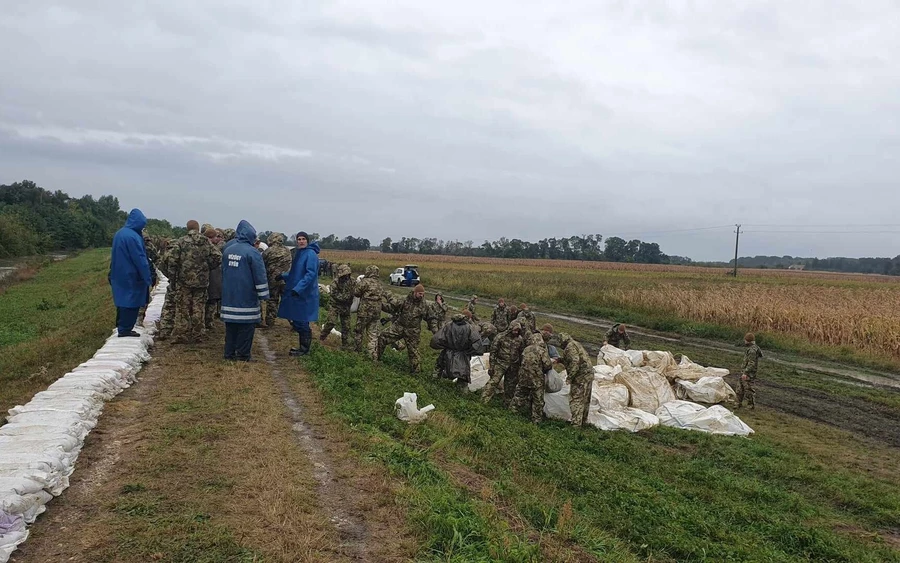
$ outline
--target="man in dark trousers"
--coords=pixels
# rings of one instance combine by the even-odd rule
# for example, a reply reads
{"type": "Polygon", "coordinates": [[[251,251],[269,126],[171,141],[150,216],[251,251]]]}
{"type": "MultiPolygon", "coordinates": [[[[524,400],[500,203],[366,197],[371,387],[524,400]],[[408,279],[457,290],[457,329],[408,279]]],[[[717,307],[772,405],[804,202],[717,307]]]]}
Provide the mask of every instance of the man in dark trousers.
{"type": "Polygon", "coordinates": [[[252,245],[256,238],[256,229],[248,222],[242,219],[236,228],[236,238],[224,248],[222,260],[222,289],[221,316],[226,328],[224,358],[228,360],[251,361],[251,348],[257,323],[261,322],[261,311],[260,302],[269,299],[269,292],[265,267],[261,253],[252,245]]]}
{"type": "Polygon", "coordinates": [[[119,337],[140,337],[133,329],[138,317],[140,308],[149,303],[149,290],[151,286],[151,275],[150,266],[146,253],[142,231],[148,221],[139,209],[132,209],[123,227],[114,235],[112,247],[109,280],[112,290],[114,302],[117,308],[117,332],[119,337]]]}

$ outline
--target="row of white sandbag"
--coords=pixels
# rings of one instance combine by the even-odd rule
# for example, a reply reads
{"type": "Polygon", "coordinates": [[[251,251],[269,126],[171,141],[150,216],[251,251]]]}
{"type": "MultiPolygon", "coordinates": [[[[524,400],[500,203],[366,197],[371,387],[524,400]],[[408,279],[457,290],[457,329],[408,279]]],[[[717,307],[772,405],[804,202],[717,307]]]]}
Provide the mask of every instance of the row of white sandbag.
{"type": "Polygon", "coordinates": [[[5,563],[11,554],[28,536],[27,525],[46,509],[45,504],[68,487],[70,477],[87,435],[96,425],[105,402],[132,384],[143,363],[149,359],[148,348],[152,345],[155,322],[159,317],[168,282],[163,278],[153,292],[153,298],[147,307],[143,327],[137,327],[140,337],[118,338],[115,332],[92,357],[50,385],[47,390],[37,393],[28,404],[9,409],[8,423],[0,427],[0,563],[5,563]]]}

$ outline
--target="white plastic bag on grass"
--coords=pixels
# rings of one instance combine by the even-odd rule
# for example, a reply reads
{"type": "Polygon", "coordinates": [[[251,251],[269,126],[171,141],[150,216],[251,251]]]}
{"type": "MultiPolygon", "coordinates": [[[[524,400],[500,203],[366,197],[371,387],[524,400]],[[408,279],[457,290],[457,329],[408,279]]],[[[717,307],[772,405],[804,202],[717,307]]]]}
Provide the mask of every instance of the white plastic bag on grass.
{"type": "Polygon", "coordinates": [[[427,417],[427,413],[435,409],[434,404],[430,404],[420,409],[417,408],[417,395],[414,393],[404,393],[404,395],[395,402],[395,410],[397,417],[401,420],[413,423],[417,423],[423,421],[427,417]]]}

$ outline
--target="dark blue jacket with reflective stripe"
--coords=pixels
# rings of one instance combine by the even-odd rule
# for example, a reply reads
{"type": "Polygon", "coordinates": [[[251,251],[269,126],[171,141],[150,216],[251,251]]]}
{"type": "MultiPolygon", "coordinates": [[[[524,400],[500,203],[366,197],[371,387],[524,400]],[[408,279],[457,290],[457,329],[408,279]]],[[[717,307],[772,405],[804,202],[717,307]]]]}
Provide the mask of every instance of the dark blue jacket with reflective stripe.
{"type": "Polygon", "coordinates": [[[265,268],[261,253],[252,245],[256,238],[256,230],[246,220],[241,220],[236,229],[236,237],[223,249],[222,266],[222,286],[221,319],[227,323],[257,323],[261,321],[260,301],[269,299],[269,293],[265,268]]]}

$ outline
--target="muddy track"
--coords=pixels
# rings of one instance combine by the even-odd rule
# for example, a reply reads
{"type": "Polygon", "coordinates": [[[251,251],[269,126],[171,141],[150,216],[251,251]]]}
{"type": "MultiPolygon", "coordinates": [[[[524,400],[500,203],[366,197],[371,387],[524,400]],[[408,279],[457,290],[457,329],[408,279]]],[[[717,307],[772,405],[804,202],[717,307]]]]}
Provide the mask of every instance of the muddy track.
{"type": "Polygon", "coordinates": [[[271,374],[291,418],[293,431],[298,443],[308,457],[313,466],[313,475],[317,482],[317,495],[324,511],[329,514],[331,523],[339,533],[341,542],[339,548],[343,555],[354,561],[371,561],[367,546],[369,532],[359,513],[348,509],[354,506],[353,491],[345,486],[336,479],[335,465],[328,453],[328,446],[323,435],[317,433],[307,421],[304,407],[300,399],[292,390],[287,378],[276,365],[276,353],[270,349],[267,338],[258,332],[256,336],[257,343],[271,369],[271,374]]]}

